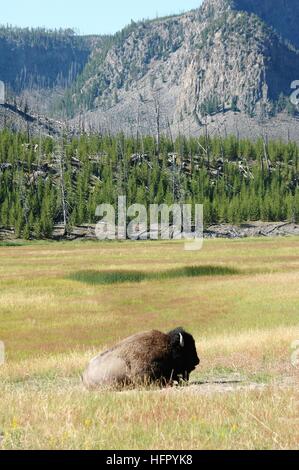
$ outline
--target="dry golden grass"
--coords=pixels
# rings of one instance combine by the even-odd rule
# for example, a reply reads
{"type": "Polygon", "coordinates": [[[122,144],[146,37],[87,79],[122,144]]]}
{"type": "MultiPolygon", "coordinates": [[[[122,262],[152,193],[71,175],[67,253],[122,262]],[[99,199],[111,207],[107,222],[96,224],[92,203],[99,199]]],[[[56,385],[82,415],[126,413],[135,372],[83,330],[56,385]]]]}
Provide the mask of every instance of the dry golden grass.
{"type": "Polygon", "coordinates": [[[271,387],[264,392],[256,391],[231,393],[223,398],[223,394],[209,394],[204,396],[184,390],[179,392],[169,391],[134,391],[126,393],[107,392],[88,394],[72,383],[49,386],[46,382],[35,386],[28,384],[16,386],[4,385],[1,396],[1,424],[3,431],[3,448],[8,449],[165,449],[279,449],[298,448],[298,438],[297,389],[282,389],[271,387]]]}
{"type": "Polygon", "coordinates": [[[0,446],[5,449],[15,448],[160,449],[298,448],[298,389],[294,384],[299,370],[291,365],[291,343],[299,338],[299,238],[269,240],[208,241],[201,252],[185,252],[181,243],[158,242],[122,243],[34,243],[19,247],[0,247],[0,338],[6,345],[6,364],[0,368],[0,446]],[[79,375],[90,357],[119,339],[141,330],[157,328],[165,331],[181,325],[194,334],[202,364],[192,377],[193,381],[212,383],[209,393],[199,393],[200,386],[167,391],[142,390],[119,393],[114,391],[89,394],[82,388],[79,375]],[[146,273],[138,283],[133,275],[121,284],[93,284],[71,280],[70,275],[88,271],[121,271],[146,273]],[[216,268],[208,275],[170,277],[154,274],[191,266],[216,268]],[[212,384],[224,378],[229,379],[237,375],[244,381],[244,389],[226,393],[225,398],[212,384]],[[252,390],[245,384],[265,384],[264,388],[252,390]]]}

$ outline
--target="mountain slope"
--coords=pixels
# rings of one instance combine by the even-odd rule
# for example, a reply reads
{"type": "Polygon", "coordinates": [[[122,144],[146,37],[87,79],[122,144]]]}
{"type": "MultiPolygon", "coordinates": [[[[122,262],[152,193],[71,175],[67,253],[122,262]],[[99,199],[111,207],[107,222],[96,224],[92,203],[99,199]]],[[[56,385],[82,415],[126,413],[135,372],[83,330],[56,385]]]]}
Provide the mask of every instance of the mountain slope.
{"type": "Polygon", "coordinates": [[[33,136],[38,134],[44,136],[61,136],[65,130],[65,123],[43,116],[38,116],[24,111],[17,106],[8,103],[4,105],[0,104],[0,129],[6,128],[5,129],[17,132],[25,133],[30,136],[33,136]]]}
{"type": "MultiPolygon", "coordinates": [[[[179,133],[181,128],[198,129],[204,124],[206,114],[219,116],[219,113],[241,112],[240,120],[246,115],[261,120],[283,110],[288,102],[281,97],[290,95],[290,84],[296,77],[299,70],[299,52],[281,36],[284,30],[284,19],[278,34],[271,26],[278,17],[269,16],[268,0],[260,1],[260,8],[254,1],[206,0],[200,9],[177,17],[133,24],[113,41],[103,54],[94,53],[82,76],[67,96],[68,109],[81,115],[75,122],[84,122],[85,127],[106,129],[113,132],[123,130],[130,132],[153,132],[160,130],[179,133]],[[269,24],[262,20],[256,13],[268,19],[269,24]]],[[[289,0],[285,3],[289,6],[295,4],[289,0]]]]}
{"type": "Polygon", "coordinates": [[[35,87],[46,88],[61,85],[70,84],[76,77],[85,65],[91,52],[92,44],[87,38],[75,36],[73,32],[69,30],[65,31],[48,31],[41,29],[34,30],[8,27],[0,27],[0,76],[3,81],[16,92],[20,92],[31,87],[35,87]]]}
{"type": "Polygon", "coordinates": [[[299,78],[299,34],[297,30],[299,15],[299,3],[295,0],[276,0],[274,9],[271,0],[205,0],[201,7],[186,14],[150,21],[134,22],[114,36],[79,37],[69,31],[49,32],[42,30],[22,30],[0,27],[0,77],[16,93],[35,110],[35,114],[47,114],[51,112],[83,130],[97,130],[113,132],[123,131],[130,134],[167,133],[172,135],[205,132],[207,122],[219,133],[226,133],[238,125],[238,131],[245,137],[256,133],[248,129],[248,121],[253,129],[272,126],[269,132],[272,137],[282,136],[293,134],[293,126],[297,127],[296,111],[288,99],[291,82],[299,78]]]}
{"type": "Polygon", "coordinates": [[[297,0],[274,0],[233,0],[232,6],[239,10],[243,10],[257,15],[264,21],[271,26],[283,37],[288,40],[297,48],[299,48],[299,35],[298,31],[299,17],[299,6],[297,0]]]}
{"type": "Polygon", "coordinates": [[[51,104],[71,86],[88,62],[91,52],[105,40],[107,36],[76,36],[72,30],[53,30],[21,28],[0,26],[0,79],[5,83],[7,101],[24,108],[29,106],[34,112],[48,114],[51,104]]]}

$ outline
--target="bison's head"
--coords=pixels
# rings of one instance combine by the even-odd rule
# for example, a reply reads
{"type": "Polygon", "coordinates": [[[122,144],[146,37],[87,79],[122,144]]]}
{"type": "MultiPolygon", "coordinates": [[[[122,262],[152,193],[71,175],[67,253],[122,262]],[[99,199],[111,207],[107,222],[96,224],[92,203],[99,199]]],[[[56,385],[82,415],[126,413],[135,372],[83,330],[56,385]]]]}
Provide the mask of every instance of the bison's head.
{"type": "Polygon", "coordinates": [[[174,380],[178,380],[180,376],[185,380],[189,381],[189,375],[196,367],[200,362],[197,353],[194,338],[190,334],[186,332],[181,328],[178,328],[168,333],[170,339],[172,359],[173,359],[174,371],[174,380]]]}

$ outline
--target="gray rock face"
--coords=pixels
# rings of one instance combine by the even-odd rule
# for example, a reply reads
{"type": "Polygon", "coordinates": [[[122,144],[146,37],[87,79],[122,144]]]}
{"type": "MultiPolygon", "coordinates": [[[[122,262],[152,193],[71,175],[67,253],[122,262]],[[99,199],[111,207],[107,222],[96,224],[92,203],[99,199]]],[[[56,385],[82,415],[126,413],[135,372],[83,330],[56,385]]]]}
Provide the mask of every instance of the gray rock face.
{"type": "MultiPolygon", "coordinates": [[[[280,0],[274,3],[269,0],[205,0],[201,8],[180,16],[135,25],[129,33],[109,50],[104,60],[98,61],[97,52],[93,55],[91,73],[73,98],[74,102],[81,96],[87,96],[90,105],[84,115],[84,126],[88,128],[99,128],[115,132],[122,130],[132,133],[153,133],[157,131],[157,120],[161,130],[172,134],[187,133],[195,134],[204,128],[206,115],[224,116],[233,111],[239,113],[241,123],[250,115],[258,123],[267,119],[280,95],[290,96],[291,92],[290,83],[299,77],[299,52],[295,48],[299,43],[299,34],[296,29],[299,6],[295,0],[280,0]],[[291,46],[286,40],[293,41],[291,46]]],[[[290,129],[294,124],[289,118],[288,123],[290,129]]],[[[283,139],[287,131],[283,126],[283,139]]]]}
{"type": "MultiPolygon", "coordinates": [[[[204,238],[208,239],[215,238],[223,238],[232,239],[254,237],[267,237],[290,236],[299,236],[299,225],[294,223],[278,222],[273,223],[265,222],[248,222],[250,223],[242,224],[237,226],[228,224],[213,225],[205,229],[204,234],[204,238]]],[[[66,235],[63,225],[58,225],[54,227],[52,239],[59,240],[65,239],[70,240],[96,240],[96,226],[91,224],[92,225],[83,225],[72,228],[70,232],[66,235]]],[[[12,241],[16,239],[14,229],[12,228],[8,228],[0,227],[0,240],[8,241],[12,241]]],[[[141,232],[135,239],[136,241],[140,239],[149,239],[149,233],[141,232]]],[[[175,232],[174,227],[170,227],[170,235],[175,238],[175,232]]]]}
{"type": "Polygon", "coordinates": [[[299,225],[291,223],[273,223],[253,222],[251,223],[243,224],[239,226],[233,226],[228,224],[224,224],[212,226],[207,228],[205,232],[205,238],[237,238],[260,237],[270,237],[299,235],[299,225]]]}

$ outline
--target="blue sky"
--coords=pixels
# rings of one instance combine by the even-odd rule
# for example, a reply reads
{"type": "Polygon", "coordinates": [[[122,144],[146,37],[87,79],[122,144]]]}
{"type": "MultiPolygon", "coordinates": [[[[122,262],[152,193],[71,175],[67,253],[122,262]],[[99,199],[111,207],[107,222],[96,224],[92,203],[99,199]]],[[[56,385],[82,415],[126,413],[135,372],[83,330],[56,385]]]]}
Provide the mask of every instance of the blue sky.
{"type": "Polygon", "coordinates": [[[74,28],[83,34],[95,33],[96,34],[116,32],[131,21],[131,19],[153,18],[158,15],[163,16],[168,14],[177,13],[198,7],[202,0],[80,0],[8,0],[1,2],[0,15],[0,24],[10,24],[16,26],[43,26],[49,28],[69,27],[74,28]]]}

